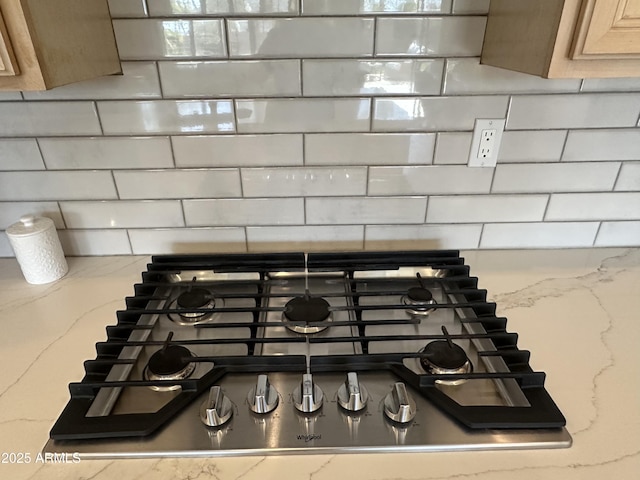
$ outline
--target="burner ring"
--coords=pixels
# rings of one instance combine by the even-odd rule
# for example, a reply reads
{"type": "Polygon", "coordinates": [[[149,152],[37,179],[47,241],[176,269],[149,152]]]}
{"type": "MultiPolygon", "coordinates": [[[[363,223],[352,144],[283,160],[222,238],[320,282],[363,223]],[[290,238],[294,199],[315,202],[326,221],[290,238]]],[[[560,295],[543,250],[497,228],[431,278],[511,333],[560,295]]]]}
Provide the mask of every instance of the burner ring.
{"type": "Polygon", "coordinates": [[[431,312],[435,310],[432,306],[437,304],[430,291],[421,287],[411,287],[407,294],[402,297],[402,302],[405,306],[413,308],[407,308],[406,312],[412,315],[419,316],[428,316],[431,312]]]}
{"type": "Polygon", "coordinates": [[[282,319],[285,323],[287,328],[297,333],[308,334],[321,332],[328,327],[325,322],[331,321],[332,315],[329,309],[330,305],[326,300],[320,297],[299,296],[288,301],[285,305],[282,315],[282,319]],[[296,322],[295,324],[290,322],[296,322]]]}
{"type": "MultiPolygon", "coordinates": [[[[420,358],[420,364],[427,374],[440,375],[465,374],[473,373],[473,365],[462,348],[455,344],[445,340],[439,340],[428,343],[419,353],[425,355],[420,358]]],[[[444,385],[450,385],[452,386],[464,384],[468,379],[461,379],[449,380],[437,379],[436,383],[444,385]]]]}

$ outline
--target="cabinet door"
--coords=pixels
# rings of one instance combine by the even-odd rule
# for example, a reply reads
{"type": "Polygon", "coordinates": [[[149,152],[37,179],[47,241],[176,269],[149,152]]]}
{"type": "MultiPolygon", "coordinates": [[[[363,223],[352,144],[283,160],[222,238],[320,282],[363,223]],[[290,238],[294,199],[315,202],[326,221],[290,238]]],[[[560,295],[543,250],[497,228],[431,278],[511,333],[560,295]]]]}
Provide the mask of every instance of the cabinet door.
{"type": "Polygon", "coordinates": [[[9,37],[4,22],[1,11],[0,14],[0,76],[14,76],[20,73],[13,51],[9,37]]]}
{"type": "Polygon", "coordinates": [[[577,59],[600,58],[640,58],[640,0],[584,0],[574,39],[572,58],[577,59]]]}

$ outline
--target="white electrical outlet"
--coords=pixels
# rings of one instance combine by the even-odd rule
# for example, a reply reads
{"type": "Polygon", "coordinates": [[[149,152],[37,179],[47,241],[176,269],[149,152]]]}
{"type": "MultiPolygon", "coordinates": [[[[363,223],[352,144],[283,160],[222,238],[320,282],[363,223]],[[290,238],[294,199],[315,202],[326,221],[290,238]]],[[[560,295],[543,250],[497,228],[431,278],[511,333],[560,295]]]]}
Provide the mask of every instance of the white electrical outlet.
{"type": "Polygon", "coordinates": [[[469,155],[468,166],[473,167],[494,167],[496,164],[506,119],[476,119],[472,141],[469,155]]]}

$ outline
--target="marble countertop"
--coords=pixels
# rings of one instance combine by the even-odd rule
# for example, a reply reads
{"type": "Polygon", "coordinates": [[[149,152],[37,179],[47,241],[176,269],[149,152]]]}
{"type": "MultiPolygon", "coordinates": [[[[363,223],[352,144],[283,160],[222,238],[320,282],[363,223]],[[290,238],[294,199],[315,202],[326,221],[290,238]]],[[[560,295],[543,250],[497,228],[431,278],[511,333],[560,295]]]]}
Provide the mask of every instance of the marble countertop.
{"type": "Polygon", "coordinates": [[[21,479],[121,479],[153,478],[242,480],[331,479],[348,477],[372,479],[489,479],[494,480],[555,478],[572,479],[637,478],[640,464],[640,249],[592,249],[588,250],[488,251],[463,252],[472,274],[479,277],[479,286],[488,290],[490,299],[498,303],[498,314],[509,317],[508,330],[519,333],[519,348],[531,350],[531,367],[547,372],[546,387],[566,417],[574,443],[570,449],[548,450],[427,453],[312,455],[198,459],[84,460],[77,463],[49,464],[36,461],[53,423],[68,400],[67,383],[83,378],[82,362],[95,356],[94,343],[105,339],[105,326],[115,323],[115,310],[124,308],[124,297],[133,294],[133,284],[138,281],[150,257],[85,257],[69,259],[70,273],[57,283],[41,286],[27,285],[14,259],[0,259],[0,347],[3,365],[0,381],[0,478],[21,479]],[[15,464],[19,454],[30,454],[31,463],[15,464]],[[547,329],[556,333],[551,337],[542,335],[547,329]]]}

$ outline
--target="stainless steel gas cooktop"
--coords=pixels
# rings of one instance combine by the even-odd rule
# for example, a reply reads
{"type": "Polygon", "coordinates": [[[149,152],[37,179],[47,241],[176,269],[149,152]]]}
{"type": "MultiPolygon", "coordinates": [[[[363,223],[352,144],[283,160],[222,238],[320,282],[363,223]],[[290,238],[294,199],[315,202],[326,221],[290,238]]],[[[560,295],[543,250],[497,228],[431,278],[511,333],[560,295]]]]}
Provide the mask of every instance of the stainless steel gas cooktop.
{"type": "Polygon", "coordinates": [[[506,318],[499,318],[457,251],[420,251],[410,252],[320,253],[154,256],[126,309],[117,313],[118,325],[107,327],[107,341],[96,344],[97,358],[86,362],[83,381],[70,384],[71,399],[53,427],[45,452],[78,452],[83,458],[242,455],[309,453],[552,448],[569,447],[572,439],[564,427],[566,421],[544,387],[545,373],[531,371],[528,352],[517,348],[517,335],[506,330],[506,318]]]}

